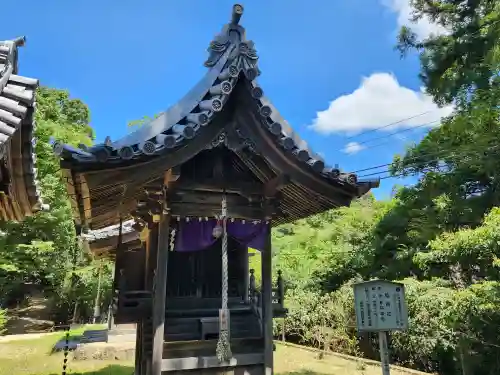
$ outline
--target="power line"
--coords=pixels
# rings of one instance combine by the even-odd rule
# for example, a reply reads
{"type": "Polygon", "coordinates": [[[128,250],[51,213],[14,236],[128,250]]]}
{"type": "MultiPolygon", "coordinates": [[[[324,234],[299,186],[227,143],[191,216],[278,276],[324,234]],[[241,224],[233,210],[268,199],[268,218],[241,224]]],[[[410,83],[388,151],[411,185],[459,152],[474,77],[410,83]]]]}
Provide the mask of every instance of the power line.
{"type": "MultiPolygon", "coordinates": [[[[344,138],[347,140],[351,139],[367,134],[395,125],[411,120],[429,113],[434,112],[441,108],[437,108],[435,109],[426,111],[406,118],[372,129],[344,138]]],[[[477,31],[469,34],[469,36],[473,36],[480,35],[484,27],[490,27],[495,26],[500,23],[500,19],[499,19],[485,25],[480,26],[477,31]]]]}
{"type": "MultiPolygon", "coordinates": [[[[421,159],[428,156],[437,156],[443,153],[448,152],[448,150],[437,150],[437,151],[414,156],[409,158],[405,158],[404,161],[408,161],[421,159]]],[[[394,162],[390,162],[390,163],[381,164],[379,165],[358,170],[352,171],[349,173],[355,173],[367,171],[381,168],[390,166],[394,164],[394,162]]],[[[487,150],[491,147],[497,147],[495,146],[490,146],[485,149],[485,151],[487,150]]]]}
{"type": "MultiPolygon", "coordinates": [[[[500,145],[496,145],[494,146],[490,146],[483,150],[470,150],[465,152],[455,153],[451,152],[446,155],[442,155],[441,157],[425,161],[426,163],[439,162],[440,159],[445,158],[451,159],[452,161],[457,158],[462,158],[468,156],[472,156],[471,154],[477,155],[478,154],[483,154],[487,151],[498,149],[500,145]]],[[[392,172],[388,168],[386,170],[368,174],[357,176],[360,178],[379,175],[392,172]]],[[[405,174],[404,172],[391,176],[386,176],[380,177],[380,179],[391,178],[405,174]]],[[[365,170],[368,170],[392,165],[393,163],[382,165],[370,168],[366,168],[365,170]]],[[[424,155],[408,159],[406,161],[413,159],[421,158],[426,156],[433,155],[431,154],[424,155]]],[[[408,166],[405,168],[410,168],[413,166],[408,166]]],[[[441,153],[445,151],[447,150],[441,150],[441,153]]],[[[434,169],[429,169],[426,171],[430,171],[434,169]]]]}
{"type": "MultiPolygon", "coordinates": [[[[380,127],[345,138],[347,139],[351,139],[358,136],[369,133],[412,119],[433,111],[428,111],[416,115],[409,118],[405,119],[380,127]]],[[[392,162],[362,169],[351,172],[353,173],[362,172],[381,168],[390,166],[394,164],[394,162],[392,162]]],[[[432,155],[439,155],[447,150],[442,150],[437,152],[421,155],[415,156],[410,158],[402,159],[405,161],[420,159],[427,156],[432,155]]],[[[381,181],[383,179],[396,178],[401,177],[405,173],[400,173],[395,175],[380,177],[381,181]]],[[[360,176],[358,177],[363,177],[373,175],[385,173],[390,173],[389,169],[376,173],[360,176]]],[[[500,19],[496,20],[496,21],[489,23],[488,27],[494,26],[500,23],[500,19]]],[[[473,36],[481,33],[482,29],[481,28],[475,32],[469,35],[473,36]]],[[[483,151],[483,153],[488,150],[499,147],[499,145],[490,147],[483,151]]],[[[439,159],[435,159],[426,162],[434,162],[439,161],[439,159]]],[[[379,146],[376,145],[370,148],[379,146]]],[[[443,155],[444,158],[447,155],[443,155]]],[[[426,172],[425,169],[422,171],[426,172]]]]}
{"type": "MultiPolygon", "coordinates": [[[[415,130],[423,127],[432,125],[439,122],[439,120],[436,120],[431,122],[422,124],[414,127],[404,129],[382,136],[363,141],[364,142],[356,142],[357,145],[361,145],[374,141],[391,137],[395,135],[415,130]]],[[[386,144],[390,142],[381,142],[383,143],[376,144],[368,147],[364,147],[361,151],[362,151],[378,147],[386,144]]],[[[338,150],[341,151],[343,150],[338,150]]]]}
{"type": "Polygon", "coordinates": [[[356,134],[352,136],[344,138],[347,140],[351,139],[367,134],[378,131],[382,129],[402,123],[424,115],[433,112],[437,111],[439,108],[438,109],[430,110],[402,119],[385,125],[356,134]]]}

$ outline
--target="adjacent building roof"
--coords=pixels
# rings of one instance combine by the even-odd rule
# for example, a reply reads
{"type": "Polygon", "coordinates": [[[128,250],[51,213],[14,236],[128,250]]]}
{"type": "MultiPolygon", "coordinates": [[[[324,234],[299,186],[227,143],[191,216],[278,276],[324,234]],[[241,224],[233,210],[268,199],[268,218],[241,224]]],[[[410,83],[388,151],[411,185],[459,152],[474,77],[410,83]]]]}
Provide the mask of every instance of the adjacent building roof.
{"type": "Polygon", "coordinates": [[[112,257],[116,255],[116,250],[119,244],[118,242],[128,248],[129,246],[136,247],[140,246],[140,233],[134,228],[135,220],[129,220],[122,223],[121,233],[122,237],[120,240],[120,224],[110,226],[97,230],[90,231],[82,234],[82,239],[87,242],[92,253],[96,256],[105,256],[112,257]]]}
{"type": "Polygon", "coordinates": [[[235,168],[244,169],[263,184],[278,175],[285,174],[290,177],[290,181],[282,191],[280,214],[272,220],[277,224],[298,219],[332,208],[349,204],[352,199],[363,195],[379,183],[372,181],[359,181],[353,173],[345,173],[326,165],[322,157],[315,153],[280,114],[257,81],[259,75],[258,58],[254,43],[246,38],[245,30],[239,23],[243,10],[240,5],[234,5],[231,20],[208,46],[209,58],[204,62],[209,71],[184,98],[146,125],[120,139],[89,147],[75,148],[55,142],[54,151],[62,158],[61,166],[66,175],[77,223],[95,228],[101,228],[118,222],[121,215],[131,212],[136,206],[138,198],[148,183],[156,179],[161,179],[166,170],[183,164],[208,149],[223,145],[233,152],[235,168]]]}
{"type": "Polygon", "coordinates": [[[34,129],[35,91],[39,84],[39,80],[18,75],[18,48],[24,45],[26,39],[23,37],[12,40],[0,41],[0,220],[21,220],[42,208],[39,191],[37,187],[34,148],[34,129]]]}

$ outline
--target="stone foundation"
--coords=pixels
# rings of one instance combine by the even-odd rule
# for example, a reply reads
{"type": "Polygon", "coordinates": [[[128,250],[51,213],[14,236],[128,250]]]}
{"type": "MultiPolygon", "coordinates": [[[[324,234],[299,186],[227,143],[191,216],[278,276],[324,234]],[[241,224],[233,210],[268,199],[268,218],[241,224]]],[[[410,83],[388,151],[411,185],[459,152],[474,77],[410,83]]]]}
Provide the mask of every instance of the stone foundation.
{"type": "Polygon", "coordinates": [[[131,361],[135,360],[135,342],[131,343],[130,342],[116,343],[95,343],[81,344],[73,353],[73,359],[78,361],[91,359],[94,360],[108,360],[131,361]]]}
{"type": "Polygon", "coordinates": [[[122,324],[120,325],[114,325],[111,329],[107,331],[107,343],[114,343],[133,342],[135,345],[136,339],[136,324],[122,324]]]}
{"type": "Polygon", "coordinates": [[[83,334],[79,344],[73,353],[74,360],[84,360],[88,359],[99,360],[119,360],[126,361],[135,359],[136,331],[135,325],[128,324],[124,325],[115,325],[109,330],[105,329],[101,330],[86,330],[83,334]]]}

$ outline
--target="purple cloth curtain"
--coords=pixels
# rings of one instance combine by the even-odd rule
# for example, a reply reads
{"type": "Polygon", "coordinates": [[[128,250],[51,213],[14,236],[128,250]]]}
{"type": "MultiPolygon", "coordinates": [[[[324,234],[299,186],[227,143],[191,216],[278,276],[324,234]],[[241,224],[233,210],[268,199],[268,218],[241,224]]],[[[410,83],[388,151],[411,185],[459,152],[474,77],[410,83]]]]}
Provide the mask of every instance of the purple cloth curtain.
{"type": "MultiPolygon", "coordinates": [[[[180,221],[176,229],[174,251],[184,252],[204,250],[214,244],[217,240],[213,235],[213,230],[217,223],[216,219],[202,220],[193,219],[189,221],[180,221]]],[[[265,245],[266,237],[269,232],[269,224],[264,222],[255,223],[250,221],[234,220],[235,221],[227,220],[227,234],[243,245],[262,251],[265,245]]]]}

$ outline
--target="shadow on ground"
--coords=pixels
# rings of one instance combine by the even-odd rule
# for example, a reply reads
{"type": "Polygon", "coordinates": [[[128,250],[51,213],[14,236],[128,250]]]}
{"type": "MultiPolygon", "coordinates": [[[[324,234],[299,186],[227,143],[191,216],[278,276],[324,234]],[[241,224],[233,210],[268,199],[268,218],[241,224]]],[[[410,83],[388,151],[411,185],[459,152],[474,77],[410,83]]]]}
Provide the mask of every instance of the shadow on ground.
{"type": "MultiPolygon", "coordinates": [[[[111,365],[104,368],[97,370],[93,370],[82,372],[71,372],[71,375],[133,375],[134,371],[134,367],[130,366],[111,365]]],[[[60,373],[55,373],[49,375],[60,375],[60,373]]]]}
{"type": "Polygon", "coordinates": [[[78,344],[81,342],[82,336],[83,335],[76,335],[72,334],[67,337],[65,336],[59,339],[54,345],[51,350],[51,354],[65,350],[66,346],[68,346],[69,351],[72,351],[76,349],[78,344]]]}
{"type": "MultiPolygon", "coordinates": [[[[133,375],[135,369],[131,366],[111,365],[96,371],[95,370],[84,372],[72,372],[71,375],[133,375]]],[[[319,373],[314,371],[308,370],[300,370],[298,371],[287,372],[276,374],[279,375],[325,375],[327,374],[319,373]]],[[[50,374],[53,375],[61,375],[59,374],[50,374]]]]}

